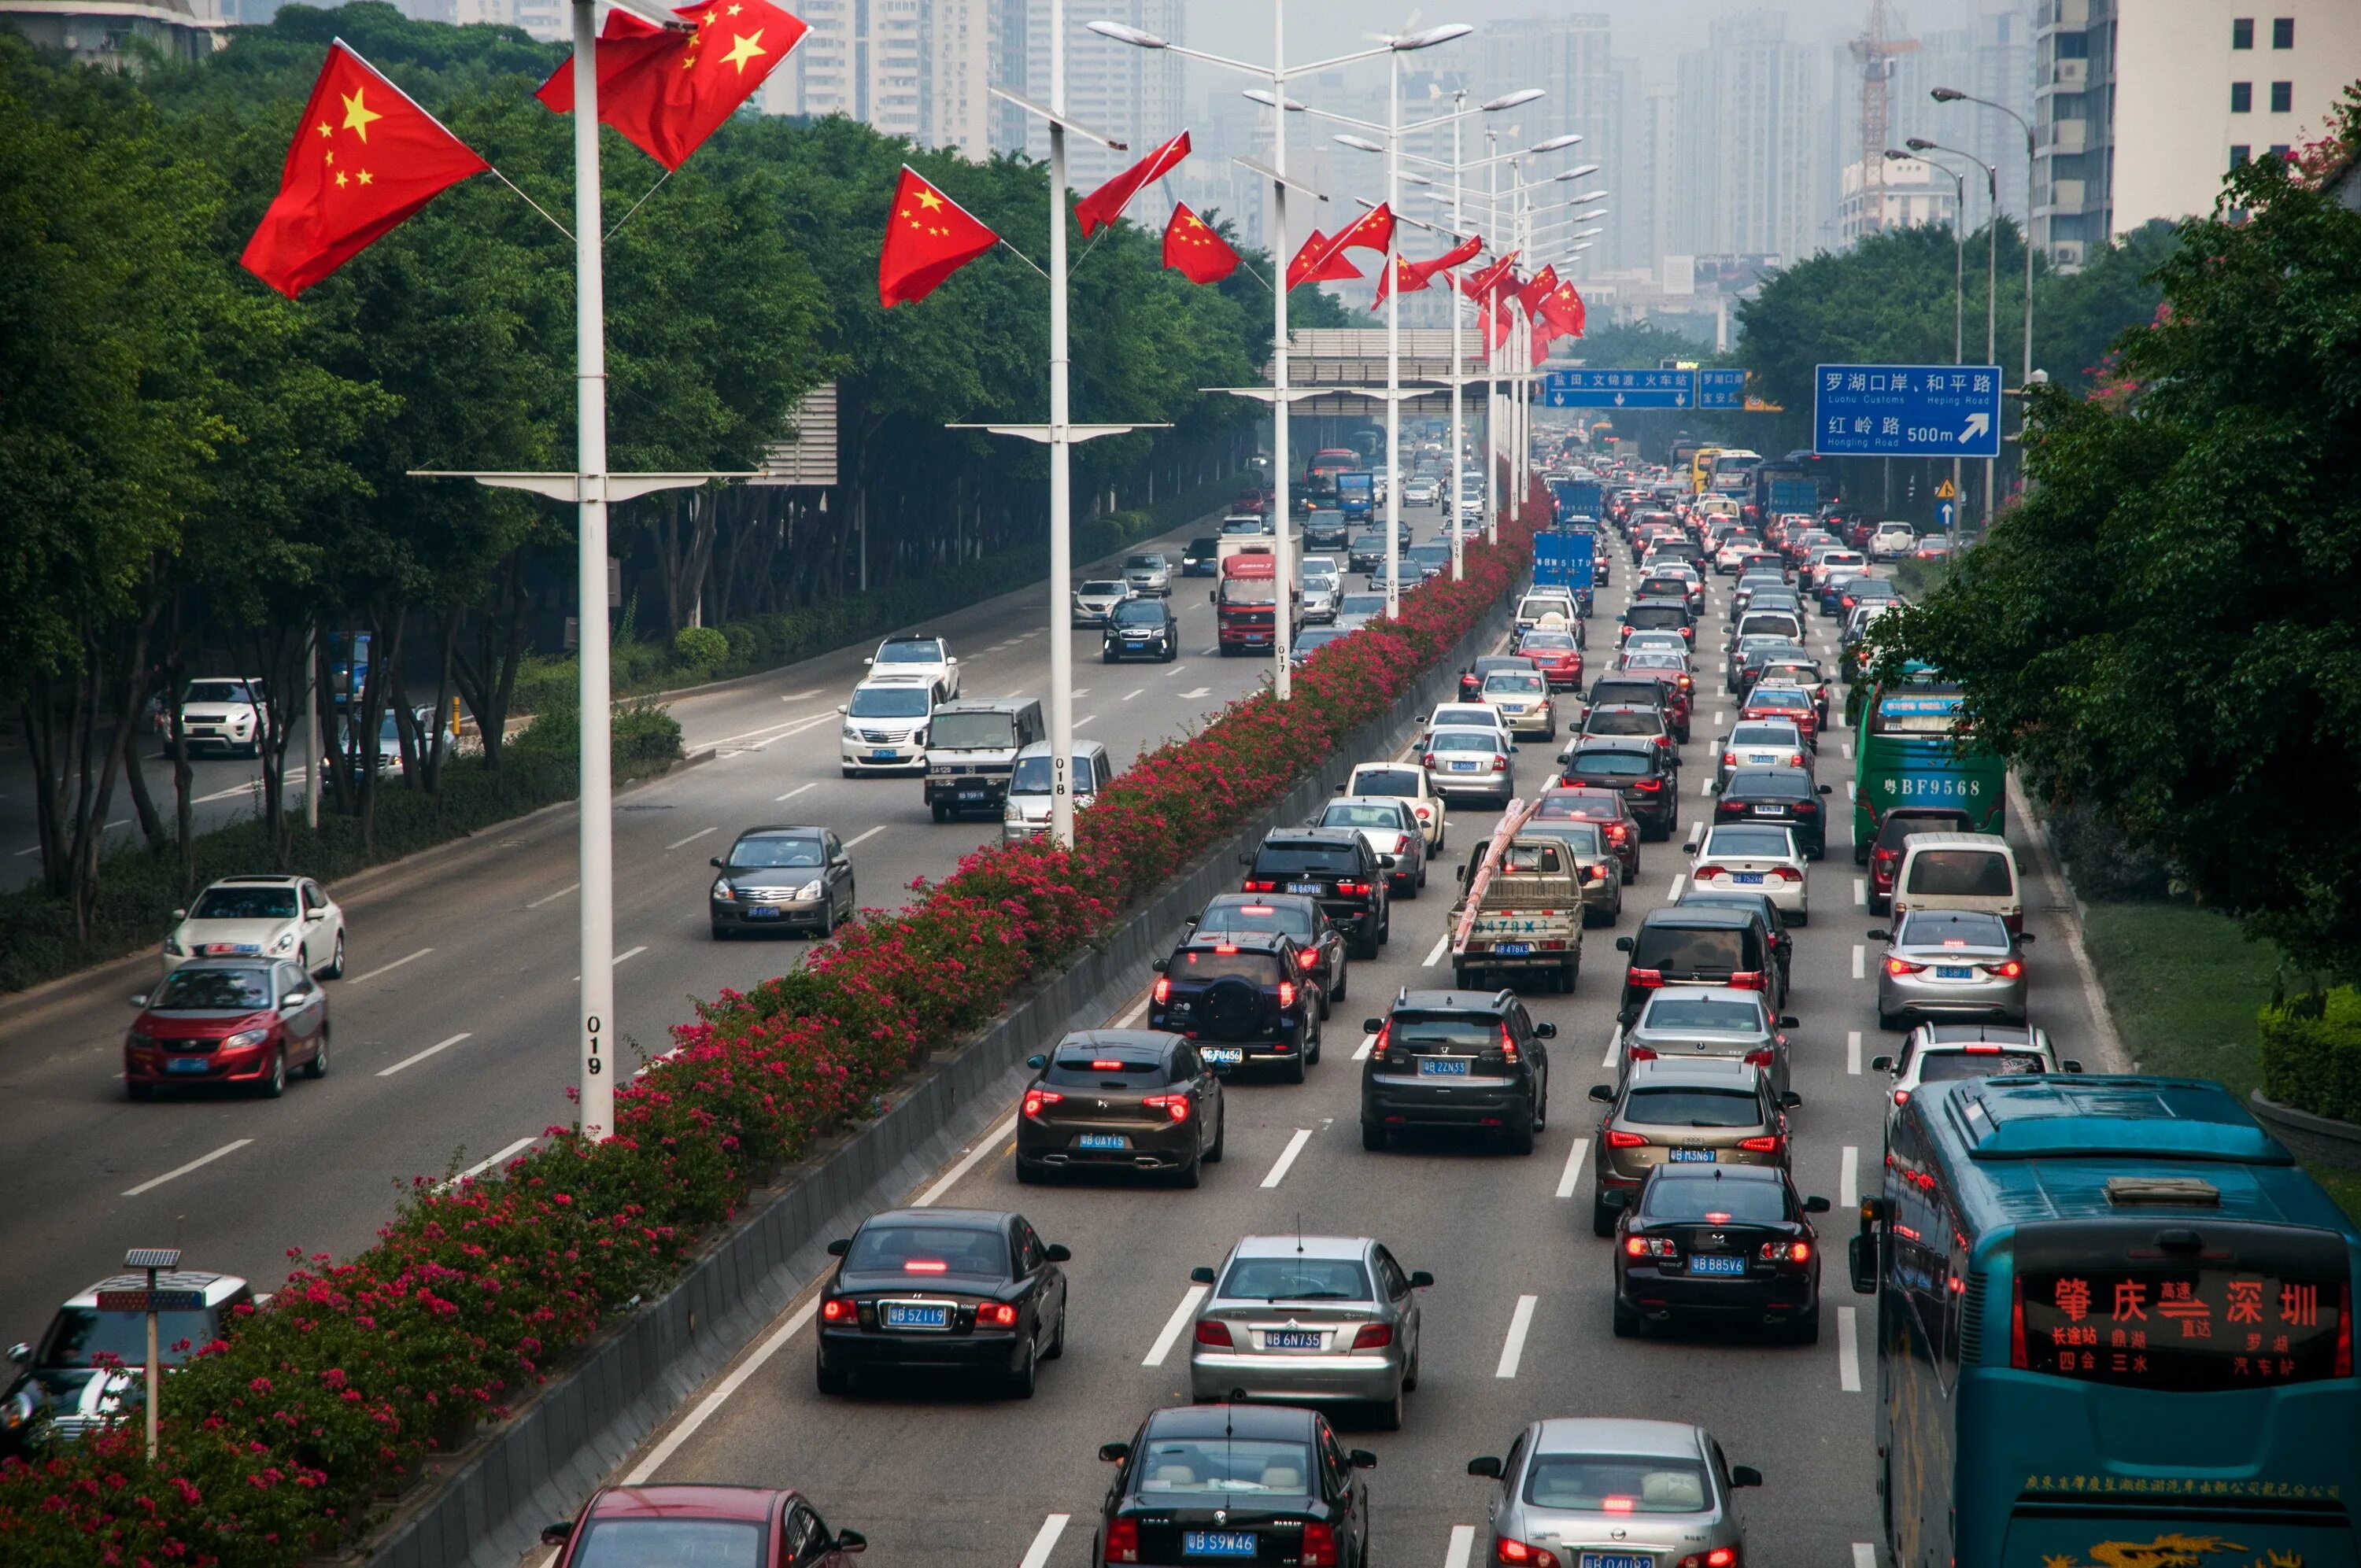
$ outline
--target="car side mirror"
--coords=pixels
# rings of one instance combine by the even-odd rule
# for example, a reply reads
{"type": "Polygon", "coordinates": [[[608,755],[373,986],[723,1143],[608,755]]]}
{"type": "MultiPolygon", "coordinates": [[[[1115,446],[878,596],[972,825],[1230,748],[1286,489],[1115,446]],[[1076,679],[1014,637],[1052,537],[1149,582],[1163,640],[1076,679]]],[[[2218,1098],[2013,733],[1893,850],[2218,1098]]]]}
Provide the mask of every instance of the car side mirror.
{"type": "Polygon", "coordinates": [[[1537,1037],[1544,1039],[1553,1039],[1558,1036],[1558,1026],[1553,1022],[1542,1021],[1534,1024],[1534,1033],[1537,1037]]]}
{"type": "Polygon", "coordinates": [[[849,705],[838,705],[836,711],[841,716],[849,715],[849,705]]]}
{"type": "Polygon", "coordinates": [[[1871,1070],[1875,1071],[1891,1073],[1894,1067],[1894,1058],[1890,1055],[1878,1055],[1872,1058],[1870,1064],[1871,1070]]]}
{"type": "Polygon", "coordinates": [[[1812,1213],[1825,1213],[1831,1211],[1830,1201],[1826,1197],[1814,1195],[1805,1198],[1803,1205],[1805,1212],[1812,1213]]]}
{"type": "Polygon", "coordinates": [[[1347,790],[1347,784],[1340,783],[1334,787],[1333,793],[1341,795],[1345,794],[1347,790]]]}
{"type": "Polygon", "coordinates": [[[947,666],[954,665],[958,665],[961,661],[956,656],[947,657],[946,663],[947,666]]]}
{"type": "Polygon", "coordinates": [[[1054,1263],[1063,1263],[1071,1261],[1072,1255],[1070,1249],[1062,1244],[1049,1244],[1045,1248],[1044,1255],[1048,1261],[1054,1263]]]}
{"type": "Polygon", "coordinates": [[[1242,853],[1237,856],[1238,863],[1243,866],[1251,868],[1254,862],[1254,855],[1242,853]]]}
{"type": "Polygon", "coordinates": [[[183,908],[175,908],[171,913],[171,918],[176,922],[185,919],[187,916],[187,910],[183,908]]]}
{"type": "Polygon", "coordinates": [[[11,1345],[6,1354],[10,1360],[20,1365],[29,1364],[32,1358],[32,1348],[28,1343],[19,1342],[11,1345]]]}
{"type": "Polygon", "coordinates": [[[1423,1288],[1432,1287],[1435,1282],[1431,1271],[1418,1270],[1411,1273],[1409,1277],[1409,1283],[1412,1288],[1423,1288]]]}
{"type": "Polygon", "coordinates": [[[282,1011],[299,1008],[312,1001],[313,993],[310,989],[300,988],[291,991],[280,999],[280,1006],[282,1011]]]}
{"type": "Polygon", "coordinates": [[[1588,1091],[1588,1098],[1597,1102],[1611,1104],[1615,1097],[1614,1091],[1610,1085],[1602,1083],[1592,1085],[1588,1091]]]}
{"type": "Polygon", "coordinates": [[[1871,928],[1866,933],[1867,938],[1872,940],[1883,942],[1892,940],[1888,929],[1881,928],[1871,928]]]}
{"type": "Polygon", "coordinates": [[[827,1245],[826,1252],[829,1255],[840,1258],[846,1256],[850,1250],[851,1243],[850,1238],[839,1238],[830,1241],[827,1245]]]}
{"type": "Polygon", "coordinates": [[[1823,795],[1832,794],[1832,785],[1823,784],[1817,786],[1817,793],[1823,795]]]}
{"type": "Polygon", "coordinates": [[[1209,1266],[1201,1266],[1191,1269],[1190,1275],[1191,1282],[1209,1286],[1213,1285],[1215,1279],[1214,1271],[1209,1266]]]}
{"type": "Polygon", "coordinates": [[[844,1530],[838,1532],[830,1545],[830,1549],[845,1554],[858,1554],[865,1552],[866,1539],[861,1532],[851,1530],[844,1530]]]}
{"type": "MultiPolygon", "coordinates": [[[[1160,958],[1152,961],[1151,968],[1153,972],[1163,973],[1169,969],[1169,959],[1160,958]]],[[[1192,928],[1194,924],[1192,920],[1191,925],[1192,928]]]]}
{"type": "Polygon", "coordinates": [[[1730,1470],[1730,1484],[1734,1488],[1760,1488],[1763,1484],[1763,1476],[1757,1468],[1745,1465],[1732,1465],[1730,1470]]]}
{"type": "Polygon", "coordinates": [[[2073,1058],[2065,1058],[2061,1063],[2064,1072],[2079,1074],[2084,1071],[2083,1064],[2080,1060],[2073,1058]]]}
{"type": "Polygon", "coordinates": [[[540,1532],[539,1539],[542,1544],[561,1547],[568,1543],[574,1530],[573,1520],[563,1520],[545,1525],[540,1532]]]}
{"type": "Polygon", "coordinates": [[[1781,1014],[1778,1020],[1778,1025],[1783,1029],[1800,1027],[1800,1019],[1796,1015],[1787,1014],[1781,1014]]]}
{"type": "Polygon", "coordinates": [[[127,998],[129,1004],[136,1008],[144,1010],[148,1005],[150,999],[148,993],[134,993],[127,998]]]}
{"type": "Polygon", "coordinates": [[[1378,857],[1382,869],[1393,869],[1398,863],[1397,856],[1390,854],[1383,854],[1378,857]]]}
{"type": "Polygon", "coordinates": [[[1110,1442],[1101,1445],[1098,1451],[1098,1456],[1101,1461],[1106,1463],[1120,1464],[1126,1460],[1130,1453],[1130,1444],[1121,1442],[1110,1442]]]}
{"type": "Polygon", "coordinates": [[[1048,1064],[1048,1058],[1045,1055],[1034,1054],[1025,1058],[1025,1065],[1029,1069],[1039,1070],[1045,1069],[1048,1064]]]}
{"type": "Polygon", "coordinates": [[[1615,939],[1615,949],[1620,952],[1629,953],[1634,950],[1634,944],[1632,938],[1629,936],[1620,936],[1615,939]]]}
{"type": "Polygon", "coordinates": [[[1348,1450],[1348,1458],[1352,1466],[1356,1469],[1374,1469],[1378,1464],[1378,1456],[1372,1452],[1362,1449],[1348,1450]]]}
{"type": "Polygon", "coordinates": [[[2037,939],[2034,934],[2027,932],[2019,932],[2015,939],[2021,944],[2029,944],[2034,942],[2037,939]]]}
{"type": "Polygon", "coordinates": [[[1502,1475],[1502,1464],[1499,1458],[1492,1456],[1481,1456],[1470,1460],[1466,1467],[1468,1475],[1499,1480],[1502,1475]]]}
{"type": "Polygon", "coordinates": [[[1800,1107],[1803,1103],[1803,1097],[1799,1092],[1789,1091],[1781,1094],[1781,1105],[1783,1110],[1791,1110],[1800,1107]]]}
{"type": "Polygon", "coordinates": [[[1697,853],[1698,846],[1694,842],[1688,842],[1682,845],[1682,853],[1692,855],[1697,853]]]}
{"type": "Polygon", "coordinates": [[[1852,1288],[1857,1295],[1874,1296],[1878,1291],[1876,1236],[1865,1231],[1848,1239],[1848,1265],[1852,1288]]]}
{"type": "Polygon", "coordinates": [[[1363,1026],[1365,1033],[1373,1034],[1380,1032],[1384,1026],[1384,1019],[1372,1017],[1364,1019],[1363,1026]]]}

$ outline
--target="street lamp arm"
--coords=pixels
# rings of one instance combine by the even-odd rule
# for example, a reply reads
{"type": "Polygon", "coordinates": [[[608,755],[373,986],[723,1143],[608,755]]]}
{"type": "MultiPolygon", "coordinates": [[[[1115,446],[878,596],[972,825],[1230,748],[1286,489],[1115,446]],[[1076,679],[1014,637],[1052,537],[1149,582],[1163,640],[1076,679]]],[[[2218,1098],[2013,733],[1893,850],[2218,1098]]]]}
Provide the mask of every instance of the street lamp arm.
{"type": "MultiPolygon", "coordinates": [[[[1301,65],[1289,65],[1279,74],[1284,79],[1318,73],[1367,60],[1383,57],[1396,52],[1393,45],[1388,44],[1376,48],[1358,51],[1301,65]]],[[[1267,75],[1274,74],[1267,71],[1261,73],[1267,75]]]]}

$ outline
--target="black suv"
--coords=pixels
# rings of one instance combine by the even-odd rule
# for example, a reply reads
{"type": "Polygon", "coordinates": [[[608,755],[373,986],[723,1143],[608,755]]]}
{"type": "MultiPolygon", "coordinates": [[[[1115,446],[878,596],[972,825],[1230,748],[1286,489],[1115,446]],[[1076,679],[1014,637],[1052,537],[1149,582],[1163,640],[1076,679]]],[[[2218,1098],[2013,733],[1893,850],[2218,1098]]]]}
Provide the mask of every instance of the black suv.
{"type": "Polygon", "coordinates": [[[1218,574],[1218,540],[1212,535],[1190,539],[1180,555],[1180,575],[1186,576],[1213,576],[1218,574]]]}
{"type": "Polygon", "coordinates": [[[1686,600],[1667,599],[1641,600],[1631,605],[1620,619],[1619,643],[1636,630],[1678,630],[1693,646],[1695,636],[1695,619],[1686,600]]]}
{"type": "Polygon", "coordinates": [[[1357,830],[1350,828],[1300,828],[1271,831],[1255,854],[1239,857],[1246,869],[1242,892],[1267,894],[1301,894],[1316,899],[1333,922],[1351,935],[1354,958],[1374,959],[1390,934],[1389,883],[1390,856],[1379,856],[1357,830]]]}
{"type": "Polygon", "coordinates": [[[1566,786],[1612,788],[1624,795],[1646,839],[1660,840],[1669,837],[1676,822],[1679,809],[1677,757],[1653,740],[1601,740],[1580,741],[1565,753],[1562,783],[1566,786]]]}
{"type": "Polygon", "coordinates": [[[1187,1036],[1196,1042],[1204,1063],[1222,1074],[1251,1063],[1278,1066],[1287,1082],[1302,1082],[1306,1067],[1319,1059],[1321,998],[1314,960],[1282,932],[1210,932],[1183,940],[1170,958],[1155,964],[1160,977],[1152,987],[1148,1028],[1187,1036]]]}
{"type": "Polygon", "coordinates": [[[1700,890],[1692,885],[1684,891],[1674,906],[1684,908],[1725,908],[1744,911],[1758,919],[1768,935],[1780,970],[1780,995],[1785,996],[1791,989],[1795,935],[1767,894],[1755,892],[1700,890]]]}
{"type": "Polygon", "coordinates": [[[1167,598],[1136,598],[1117,602],[1109,611],[1103,636],[1102,662],[1109,663],[1140,657],[1168,663],[1179,656],[1180,638],[1180,625],[1167,598]]]}
{"type": "Polygon", "coordinates": [[[1773,1014],[1784,1010],[1784,981],[1773,941],[1759,915],[1741,909],[1677,905],[1650,911],[1633,935],[1617,938],[1616,948],[1630,955],[1620,997],[1618,1020],[1628,1029],[1636,1022],[1651,991],[1672,985],[1728,986],[1762,992],[1773,1014]]]}
{"type": "Polygon", "coordinates": [[[1716,822],[1765,822],[1791,826],[1809,858],[1817,861],[1826,855],[1826,812],[1818,796],[1830,793],[1829,785],[1816,784],[1808,773],[1800,768],[1738,768],[1719,788],[1714,812],[1716,822]]]}
{"type": "Polygon", "coordinates": [[[1499,1130],[1514,1154],[1530,1155],[1547,1115],[1549,1065],[1544,1042],[1557,1035],[1554,1024],[1533,1021],[1515,992],[1402,991],[1387,1017],[1367,1019],[1364,1027],[1376,1036],[1363,1071],[1360,1113],[1363,1147],[1374,1151],[1385,1148],[1390,1134],[1414,1126],[1499,1130]]]}

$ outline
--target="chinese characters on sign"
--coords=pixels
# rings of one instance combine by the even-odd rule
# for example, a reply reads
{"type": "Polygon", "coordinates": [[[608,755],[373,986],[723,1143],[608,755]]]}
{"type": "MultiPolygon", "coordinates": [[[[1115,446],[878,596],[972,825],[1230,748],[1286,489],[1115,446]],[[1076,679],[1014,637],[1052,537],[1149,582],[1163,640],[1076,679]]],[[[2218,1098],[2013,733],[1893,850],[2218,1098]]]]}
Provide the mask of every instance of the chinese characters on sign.
{"type": "Polygon", "coordinates": [[[1548,371],[1542,383],[1543,405],[1554,408],[1654,409],[1686,409],[1697,406],[1697,371],[1678,369],[1579,369],[1548,371]]]}
{"type": "Polygon", "coordinates": [[[1746,408],[1745,386],[1747,372],[1741,369],[1719,369],[1704,368],[1697,371],[1697,408],[1708,410],[1738,410],[1746,408]]]}
{"type": "Polygon", "coordinates": [[[1998,452],[2003,378],[1999,367],[1819,365],[1815,370],[1814,451],[1820,455],[1882,456],[1991,457],[1998,452]]]}
{"type": "Polygon", "coordinates": [[[2218,1269],[2185,1273],[2083,1272],[2028,1275],[2021,1280],[2026,1340],[2022,1366],[2082,1379],[2184,1390],[2217,1389],[2332,1376],[2338,1308],[2322,1304],[2319,1284],[2218,1269]]]}

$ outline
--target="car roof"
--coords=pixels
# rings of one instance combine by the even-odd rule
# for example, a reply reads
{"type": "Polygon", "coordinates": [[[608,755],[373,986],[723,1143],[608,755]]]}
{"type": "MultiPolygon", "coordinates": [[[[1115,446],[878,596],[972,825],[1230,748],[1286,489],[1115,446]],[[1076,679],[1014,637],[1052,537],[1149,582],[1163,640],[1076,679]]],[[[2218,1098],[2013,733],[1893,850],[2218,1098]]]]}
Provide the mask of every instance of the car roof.
{"type": "Polygon", "coordinates": [[[1280,945],[1293,940],[1290,934],[1251,930],[1232,932],[1201,928],[1179,943],[1179,950],[1214,950],[1218,948],[1244,949],[1260,952],[1276,950],[1280,945]]]}
{"type": "MultiPolygon", "coordinates": [[[[159,1271],[154,1282],[159,1289],[203,1290],[206,1307],[218,1306],[248,1287],[247,1278],[236,1275],[195,1270],[159,1271]]],[[[101,1279],[61,1303],[65,1308],[96,1310],[99,1291],[146,1289],[149,1279],[144,1270],[137,1273],[122,1273],[101,1279]]]]}
{"type": "Polygon", "coordinates": [[[1922,1025],[1916,1033],[1923,1036],[1915,1048],[1923,1049],[1937,1047],[1958,1048],[1975,1043],[1995,1043],[2025,1048],[2038,1048],[2049,1044],[2046,1032],[2031,1025],[1992,1023],[1951,1023],[1922,1025]]]}
{"type": "Polygon", "coordinates": [[[243,874],[218,879],[208,886],[295,886],[305,879],[298,875],[261,874],[243,874]]]}
{"type": "Polygon", "coordinates": [[[1356,845],[1364,842],[1356,829],[1306,827],[1298,828],[1273,829],[1266,835],[1262,847],[1317,847],[1329,848],[1356,845]]]}
{"type": "Polygon", "coordinates": [[[994,712],[1013,715],[1027,708],[1039,707],[1039,698],[963,699],[937,707],[936,713],[938,718],[958,713],[994,712]]]}
{"type": "Polygon", "coordinates": [[[1261,907],[1266,905],[1274,907],[1286,906],[1313,913],[1319,912],[1320,906],[1317,898],[1305,894],[1273,894],[1235,892],[1214,894],[1208,900],[1203,909],[1261,907]]]}
{"type": "Polygon", "coordinates": [[[1246,1257],[1306,1256],[1331,1259],[1357,1259],[1365,1255],[1373,1244],[1371,1238],[1321,1235],[1302,1235],[1291,1233],[1284,1234],[1249,1235],[1241,1239],[1233,1249],[1233,1256],[1246,1257]]]}
{"type": "Polygon", "coordinates": [[[1908,852],[1914,853],[1930,850],[1976,850],[1991,851],[2011,851],[2004,836],[1973,833],[1922,833],[1910,835],[1908,841],[1908,852]]]}
{"type": "Polygon", "coordinates": [[[1298,1406],[1240,1403],[1170,1406],[1152,1410],[1141,1433],[1144,1439],[1189,1437],[1202,1438],[1230,1435],[1264,1439],[1290,1438],[1308,1441],[1316,1429],[1317,1415],[1312,1410],[1298,1406]]]}
{"type": "MultiPolygon", "coordinates": [[[[1637,713],[1663,717],[1661,705],[1650,703],[1627,703],[1620,702],[1596,703],[1589,709],[1589,717],[1603,713],[1637,713]]],[[[1634,677],[1647,679],[1651,685],[1661,686],[1662,683],[1654,681],[1653,677],[1634,677]]],[[[1601,741],[1611,739],[1625,739],[1600,737],[1601,741]]]]}
{"type": "Polygon", "coordinates": [[[862,1228],[888,1223],[939,1226],[950,1228],[996,1232],[1004,1229],[1014,1216],[1006,1212],[950,1208],[907,1208],[879,1212],[862,1221],[862,1228]]]}
{"type": "Polygon", "coordinates": [[[1653,1419],[1587,1417],[1548,1419],[1535,1424],[1533,1454],[1594,1454],[1657,1457],[1703,1458],[1705,1448],[1701,1430],[1691,1424],[1653,1419]]]}
{"type": "Polygon", "coordinates": [[[826,830],[820,827],[810,825],[764,825],[742,829],[738,837],[741,839],[760,836],[786,837],[823,837],[826,830]]]}
{"type": "Polygon", "coordinates": [[[938,634],[919,632],[886,636],[881,642],[881,646],[920,643],[941,643],[944,640],[938,634]]]}
{"type": "MultiPolygon", "coordinates": [[[[1016,755],[1017,761],[1055,754],[1052,742],[1044,740],[1030,743],[1020,749],[1016,755]]],[[[1072,741],[1072,753],[1077,756],[1089,756],[1105,753],[1105,745],[1098,740],[1077,738],[1072,741]]]]}
{"type": "Polygon", "coordinates": [[[1087,1053],[1101,1050],[1125,1050],[1160,1057],[1183,1037],[1173,1034],[1154,1030],[1108,1028],[1077,1031],[1065,1035],[1054,1048],[1056,1054],[1070,1051],[1087,1053]]]}
{"type": "Polygon", "coordinates": [[[1735,991],[1728,987],[1696,984],[1666,985],[1651,992],[1648,999],[1651,1004],[1659,1000],[1698,1001],[1755,1000],[1759,1010],[1767,1011],[1767,1006],[1761,993],[1746,991],[1735,991]]]}
{"type": "Polygon", "coordinates": [[[707,1483],[656,1483],[605,1488],[598,1494],[589,1509],[589,1518],[600,1519],[664,1517],[761,1521],[770,1519],[784,1494],[778,1489],[749,1486],[707,1483]]]}

